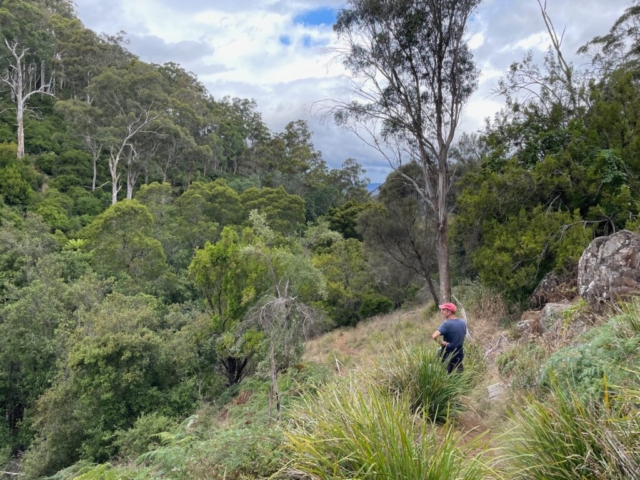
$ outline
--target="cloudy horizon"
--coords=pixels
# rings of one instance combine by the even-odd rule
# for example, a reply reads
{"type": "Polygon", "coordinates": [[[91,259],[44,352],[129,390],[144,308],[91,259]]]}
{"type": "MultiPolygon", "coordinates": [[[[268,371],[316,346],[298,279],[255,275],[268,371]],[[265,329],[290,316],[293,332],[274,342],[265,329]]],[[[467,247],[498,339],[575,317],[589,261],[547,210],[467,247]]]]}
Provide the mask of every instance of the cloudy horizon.
{"type": "MultiPolygon", "coordinates": [[[[76,0],[78,15],[86,26],[96,31],[112,34],[125,30],[129,49],[143,60],[155,63],[176,62],[197,75],[216,99],[226,96],[255,99],[266,124],[274,132],[282,131],[287,123],[299,119],[306,119],[314,133],[313,141],[331,168],[338,168],[345,159],[352,157],[362,164],[373,182],[382,182],[390,169],[383,158],[354,135],[320,119],[312,113],[311,105],[328,98],[344,98],[348,97],[342,65],[332,60],[331,48],[337,42],[332,27],[336,12],[347,3],[341,0],[149,0],[76,0]]],[[[459,132],[475,132],[502,107],[503,101],[491,95],[493,88],[512,62],[520,60],[530,49],[541,62],[549,45],[548,36],[536,0],[485,0],[469,25],[471,46],[481,73],[479,88],[468,104],[459,132]]],[[[558,31],[564,31],[563,52],[576,66],[588,61],[576,55],[577,49],[595,36],[604,34],[629,5],[629,0],[549,0],[547,9],[558,31]]]]}

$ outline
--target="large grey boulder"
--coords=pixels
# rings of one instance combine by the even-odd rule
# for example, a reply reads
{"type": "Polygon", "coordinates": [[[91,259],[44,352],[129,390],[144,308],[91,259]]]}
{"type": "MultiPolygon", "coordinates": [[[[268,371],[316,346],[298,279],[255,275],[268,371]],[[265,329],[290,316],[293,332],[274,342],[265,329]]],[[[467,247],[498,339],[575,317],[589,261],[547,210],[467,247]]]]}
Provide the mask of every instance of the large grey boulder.
{"type": "Polygon", "coordinates": [[[571,302],[578,294],[577,290],[577,265],[561,273],[553,271],[546,274],[540,282],[529,299],[529,306],[533,309],[542,309],[546,304],[553,303],[571,302]]]}
{"type": "Polygon", "coordinates": [[[583,253],[578,266],[578,285],[579,293],[590,305],[595,311],[601,311],[606,304],[640,294],[640,234],[623,230],[608,237],[596,238],[583,253]]]}

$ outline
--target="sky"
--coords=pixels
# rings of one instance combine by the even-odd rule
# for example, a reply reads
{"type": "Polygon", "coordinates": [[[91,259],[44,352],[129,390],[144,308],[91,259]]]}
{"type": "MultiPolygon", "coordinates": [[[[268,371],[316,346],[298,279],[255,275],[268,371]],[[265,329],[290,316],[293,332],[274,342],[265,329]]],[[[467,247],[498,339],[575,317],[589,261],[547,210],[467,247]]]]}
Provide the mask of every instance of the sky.
{"type": "MultiPolygon", "coordinates": [[[[391,169],[381,156],[354,135],[321,118],[313,106],[326,99],[349,99],[349,93],[344,70],[331,51],[337,40],[332,30],[337,11],[345,7],[345,0],[76,0],[78,15],[86,26],[98,32],[113,34],[124,30],[129,41],[128,48],[143,60],[154,63],[175,62],[197,75],[216,99],[228,96],[255,99],[265,122],[272,131],[280,133],[291,120],[306,119],[314,133],[313,142],[331,168],[338,168],[346,158],[354,158],[363,165],[371,182],[382,182],[391,169]]],[[[511,63],[520,60],[530,49],[537,60],[542,60],[549,45],[547,33],[536,0],[485,0],[469,23],[469,42],[481,73],[479,87],[466,107],[459,132],[475,132],[503,106],[503,100],[491,92],[511,63]]],[[[595,36],[604,34],[629,5],[630,0],[547,0],[547,9],[558,31],[564,31],[563,54],[577,66],[589,61],[575,54],[577,49],[595,36]]]]}

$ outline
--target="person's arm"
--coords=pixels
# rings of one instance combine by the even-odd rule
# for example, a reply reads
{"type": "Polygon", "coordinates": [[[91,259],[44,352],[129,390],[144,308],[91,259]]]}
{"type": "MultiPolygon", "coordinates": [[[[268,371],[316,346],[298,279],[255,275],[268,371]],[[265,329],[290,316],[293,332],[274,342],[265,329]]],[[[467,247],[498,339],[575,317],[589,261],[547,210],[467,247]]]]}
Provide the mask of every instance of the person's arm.
{"type": "Polygon", "coordinates": [[[445,347],[447,346],[447,342],[439,338],[443,335],[442,334],[439,330],[436,330],[432,335],[432,339],[437,343],[443,347],[445,347]]]}

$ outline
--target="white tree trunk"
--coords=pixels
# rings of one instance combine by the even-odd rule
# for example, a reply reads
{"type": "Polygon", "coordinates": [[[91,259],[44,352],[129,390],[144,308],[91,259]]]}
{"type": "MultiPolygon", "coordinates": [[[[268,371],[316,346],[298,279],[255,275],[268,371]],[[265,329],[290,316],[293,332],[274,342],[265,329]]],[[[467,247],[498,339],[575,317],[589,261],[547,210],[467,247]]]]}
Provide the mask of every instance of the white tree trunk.
{"type": "MultiPolygon", "coordinates": [[[[16,99],[17,119],[17,158],[20,159],[24,158],[25,154],[24,135],[24,105],[22,99],[21,93],[19,93],[16,99]]],[[[20,86],[19,91],[22,92],[22,86],[20,86]]]]}
{"type": "Polygon", "coordinates": [[[18,139],[17,156],[19,160],[25,157],[24,135],[24,79],[22,66],[21,62],[22,58],[17,56],[15,91],[16,95],[17,125],[17,141],[18,139]]]}
{"type": "Polygon", "coordinates": [[[115,205],[117,202],[117,196],[120,189],[120,175],[118,171],[118,167],[120,159],[121,154],[121,150],[114,155],[112,152],[109,159],[109,166],[112,182],[112,205],[115,205]]]}
{"type": "Polygon", "coordinates": [[[93,170],[92,187],[92,191],[96,191],[97,179],[97,163],[98,157],[94,152],[93,157],[93,170]]]}
{"type": "MultiPolygon", "coordinates": [[[[27,102],[30,97],[37,93],[53,96],[42,77],[41,84],[37,89],[35,80],[38,74],[34,72],[35,68],[26,70],[23,60],[28,50],[24,48],[19,52],[19,44],[16,42],[11,44],[4,38],[4,43],[13,57],[14,63],[8,66],[6,72],[0,79],[1,82],[9,86],[11,93],[11,98],[15,102],[16,106],[17,146],[17,158],[22,159],[25,155],[24,128],[24,113],[27,107],[27,102]]],[[[41,65],[42,70],[40,75],[44,75],[44,62],[41,65]]]]}

